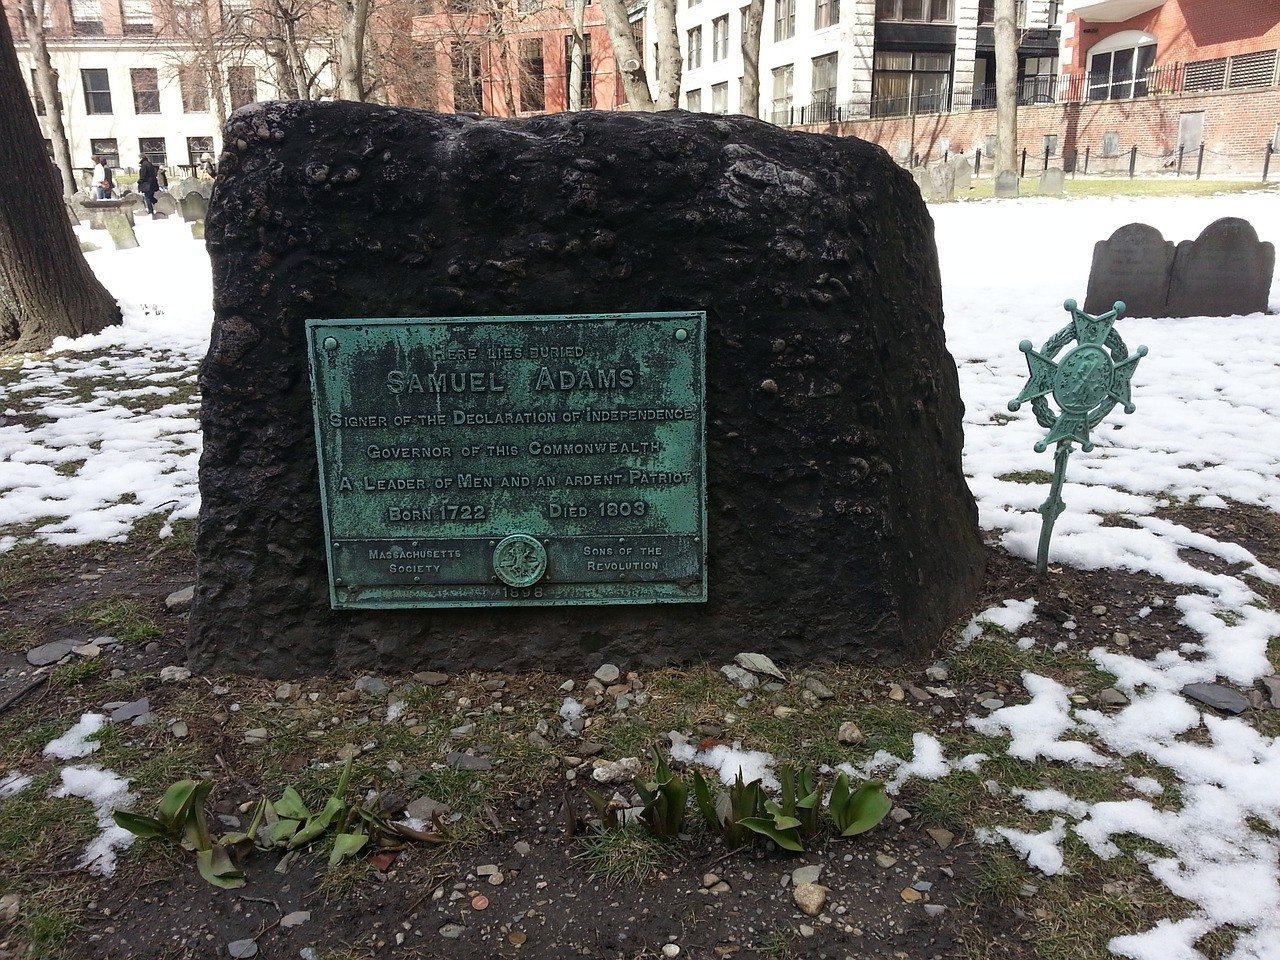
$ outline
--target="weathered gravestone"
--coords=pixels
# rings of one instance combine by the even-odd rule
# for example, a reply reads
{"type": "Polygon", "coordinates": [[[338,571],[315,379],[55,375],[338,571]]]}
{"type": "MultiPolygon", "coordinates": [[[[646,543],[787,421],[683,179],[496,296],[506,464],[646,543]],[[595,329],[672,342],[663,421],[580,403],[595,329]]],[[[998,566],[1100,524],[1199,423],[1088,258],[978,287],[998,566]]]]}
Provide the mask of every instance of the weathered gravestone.
{"type": "Polygon", "coordinates": [[[132,218],[121,211],[110,211],[103,214],[104,226],[117,250],[132,249],[139,245],[134,232],[132,218]]]}
{"type": "Polygon", "coordinates": [[[189,222],[205,219],[208,207],[208,202],[202,194],[197,192],[189,192],[180,198],[178,202],[184,221],[189,222]]]}
{"type": "Polygon", "coordinates": [[[958,154],[949,161],[953,172],[955,191],[967,191],[972,188],[973,168],[973,159],[958,154]]]}
{"type": "Polygon", "coordinates": [[[927,201],[935,199],[933,180],[928,169],[924,167],[915,167],[910,170],[911,175],[917,186],[923,199],[927,201]]]}
{"type": "Polygon", "coordinates": [[[1178,244],[1171,272],[1166,317],[1229,316],[1266,312],[1275,262],[1275,246],[1270,242],[1260,242],[1254,227],[1247,220],[1227,217],[1209,224],[1194,241],[1188,240],[1178,244]]]}
{"type": "Polygon", "coordinates": [[[80,206],[86,211],[91,229],[107,229],[106,217],[111,214],[118,214],[124,218],[131,228],[134,224],[134,218],[131,204],[127,201],[120,199],[108,199],[104,200],[82,200],[80,206]]]}
{"type": "Polygon", "coordinates": [[[205,240],[205,222],[201,220],[190,222],[189,226],[193,239],[201,240],[205,240]]]}
{"type": "Polygon", "coordinates": [[[1064,192],[1064,171],[1060,168],[1049,167],[1042,171],[1039,181],[1039,194],[1044,195],[1061,196],[1064,192]]]}
{"type": "Polygon", "coordinates": [[[1019,179],[1016,171],[1002,171],[995,176],[994,193],[997,198],[1016,198],[1019,194],[1019,179]]]}
{"type": "MultiPolygon", "coordinates": [[[[961,463],[961,406],[954,363],[944,344],[939,274],[929,215],[909,177],[876,148],[856,139],[788,132],[759,121],[689,114],[589,112],[513,120],[444,115],[358,103],[272,103],[228,123],[228,145],[207,227],[216,288],[214,332],[202,370],[201,510],[188,652],[197,669],[278,675],[368,666],[581,669],[608,657],[633,666],[727,657],[745,649],[801,660],[890,658],[927,649],[973,601],[983,573],[983,550],[961,463]],[[634,423],[675,414],[704,423],[707,602],[525,606],[566,586],[538,564],[537,528],[556,539],[555,505],[594,512],[624,502],[696,508],[696,489],[687,476],[645,477],[664,449],[665,425],[634,423]],[[329,577],[323,521],[317,435],[343,445],[342,461],[325,461],[326,497],[381,524],[408,517],[413,536],[429,539],[433,517],[471,524],[494,566],[458,596],[503,596],[483,608],[332,609],[350,590],[329,577]],[[508,321],[498,339],[479,340],[475,320],[346,321],[345,334],[326,334],[308,318],[464,318],[595,313],[606,345],[620,313],[705,312],[706,384],[668,411],[629,404],[617,366],[645,380],[673,362],[656,353],[651,371],[628,348],[554,347],[544,319],[508,321]],[[543,377],[556,402],[602,424],[521,432],[490,419],[504,393],[540,389],[543,377]],[[528,530],[486,528],[495,480],[527,488],[528,530]],[[366,376],[332,382],[331,361],[359,349],[366,376]],[[308,363],[325,386],[314,422],[308,363]],[[608,446],[648,436],[649,451],[608,446]],[[431,351],[400,346],[445,336],[431,351]],[[381,415],[358,415],[376,397],[381,415]]],[[[417,539],[398,554],[404,591],[453,560],[417,539]]],[[[666,342],[674,358],[693,341],[676,330],[666,342]]],[[[386,555],[357,558],[387,574],[386,555]]]]}
{"type": "Polygon", "coordinates": [[[194,177],[189,176],[184,178],[169,188],[169,192],[175,199],[179,200],[183,197],[192,192],[200,192],[201,185],[201,181],[194,177]]]}
{"type": "Polygon", "coordinates": [[[1168,315],[1166,311],[1170,275],[1175,257],[1175,244],[1165,240],[1159,230],[1144,223],[1130,223],[1119,228],[1106,240],[1098,241],[1095,245],[1084,310],[1091,315],[1099,315],[1109,310],[1117,300],[1126,304],[1125,315],[1137,317],[1163,317],[1168,315]]]}
{"type": "Polygon", "coordinates": [[[178,212],[178,204],[175,198],[171,194],[164,192],[160,192],[155,195],[153,206],[154,212],[169,216],[178,212]]]}
{"type": "Polygon", "coordinates": [[[939,201],[949,201],[954,200],[956,182],[954,170],[949,163],[940,163],[931,168],[929,172],[932,189],[932,198],[939,201]]]}

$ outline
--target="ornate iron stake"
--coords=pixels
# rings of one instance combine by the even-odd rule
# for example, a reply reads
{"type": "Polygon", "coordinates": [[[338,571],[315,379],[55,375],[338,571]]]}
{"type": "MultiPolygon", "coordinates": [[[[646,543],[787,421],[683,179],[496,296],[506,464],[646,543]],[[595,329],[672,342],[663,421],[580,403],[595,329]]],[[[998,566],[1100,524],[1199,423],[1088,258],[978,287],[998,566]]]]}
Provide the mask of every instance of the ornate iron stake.
{"type": "Polygon", "coordinates": [[[1018,347],[1027,357],[1030,378],[1018,396],[1008,404],[1009,411],[1017,411],[1024,402],[1030,401],[1038,423],[1050,432],[1034,446],[1040,453],[1056,442],[1054,475],[1048,499],[1037,509],[1043,518],[1037,558],[1037,573],[1047,573],[1049,546],[1056,520],[1066,507],[1061,495],[1067,463],[1076,441],[1086,453],[1095,448],[1089,434],[1119,403],[1127,414],[1136,410],[1131,398],[1131,380],[1139,360],[1149,352],[1147,346],[1139,346],[1132,356],[1113,326],[1126,307],[1118,300],[1111,311],[1095,317],[1080,311],[1075,300],[1066,300],[1063,308],[1072,314],[1072,322],[1053,336],[1036,352],[1030,340],[1023,340],[1018,347]],[[1073,340],[1075,344],[1058,362],[1054,358],[1073,340]],[[1047,399],[1050,394],[1060,409],[1056,414],[1047,399]]]}

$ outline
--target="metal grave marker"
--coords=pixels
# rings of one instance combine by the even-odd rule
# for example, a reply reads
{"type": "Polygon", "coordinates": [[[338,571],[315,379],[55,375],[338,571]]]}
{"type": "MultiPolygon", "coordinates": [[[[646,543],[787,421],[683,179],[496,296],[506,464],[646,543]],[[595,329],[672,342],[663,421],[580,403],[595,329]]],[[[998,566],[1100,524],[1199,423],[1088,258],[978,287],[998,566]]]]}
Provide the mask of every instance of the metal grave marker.
{"type": "Polygon", "coordinates": [[[334,609],[705,602],[705,313],[683,313],[552,316],[308,320],[307,335],[332,603],[334,609]]]}

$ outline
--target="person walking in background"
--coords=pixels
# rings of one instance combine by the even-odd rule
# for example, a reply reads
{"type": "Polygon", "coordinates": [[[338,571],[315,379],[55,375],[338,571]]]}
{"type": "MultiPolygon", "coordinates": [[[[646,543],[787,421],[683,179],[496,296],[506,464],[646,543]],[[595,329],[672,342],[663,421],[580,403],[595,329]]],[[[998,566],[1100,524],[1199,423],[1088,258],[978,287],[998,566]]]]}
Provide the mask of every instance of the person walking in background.
{"type": "Polygon", "coordinates": [[[95,164],[92,175],[92,185],[94,189],[94,198],[99,200],[110,199],[113,186],[111,169],[103,156],[94,156],[95,164]]]}
{"type": "Polygon", "coordinates": [[[211,155],[206,152],[201,155],[198,168],[198,179],[208,181],[212,181],[216,175],[216,170],[211,155]]]}
{"type": "Polygon", "coordinates": [[[159,186],[157,175],[157,168],[147,156],[143,155],[139,163],[137,187],[138,192],[143,196],[148,215],[154,214],[154,207],[155,195],[159,186]]]}

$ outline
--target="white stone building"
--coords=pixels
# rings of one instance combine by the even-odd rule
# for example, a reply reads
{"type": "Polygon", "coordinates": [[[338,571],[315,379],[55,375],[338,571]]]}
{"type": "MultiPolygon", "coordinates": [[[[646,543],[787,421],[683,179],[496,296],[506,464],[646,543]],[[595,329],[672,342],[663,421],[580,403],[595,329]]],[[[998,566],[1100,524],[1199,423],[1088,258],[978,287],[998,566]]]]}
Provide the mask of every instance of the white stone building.
{"type": "MultiPolygon", "coordinates": [[[[221,133],[206,72],[199,67],[202,59],[189,40],[182,40],[165,29],[176,8],[167,0],[46,0],[46,41],[56,78],[72,164],[81,178],[86,177],[96,155],[105,155],[115,170],[135,171],[142,153],[177,176],[196,163],[205,151],[216,158],[221,148],[221,133]]],[[[224,78],[223,101],[227,113],[239,106],[277,96],[263,56],[246,46],[220,57],[224,78]]],[[[30,50],[12,5],[6,4],[17,55],[28,81],[42,129],[48,137],[46,110],[36,93],[30,50]]],[[[212,17],[235,17],[244,7],[244,0],[225,0],[209,4],[212,17]]]]}
{"type": "MultiPolygon", "coordinates": [[[[994,102],[993,0],[765,0],[760,56],[760,117],[780,123],[816,123],[872,116],[962,110],[994,102]]],[[[744,8],[740,0],[678,0],[677,24],[684,53],[681,105],[687,109],[716,113],[741,113],[742,35],[744,8]]],[[[1058,72],[1060,0],[1019,0],[1020,37],[1019,64],[1026,99],[1051,99],[1058,72]]],[[[654,75],[654,46],[648,43],[646,68],[654,75]]],[[[646,35],[653,36],[651,7],[647,14],[646,35]]]]}

